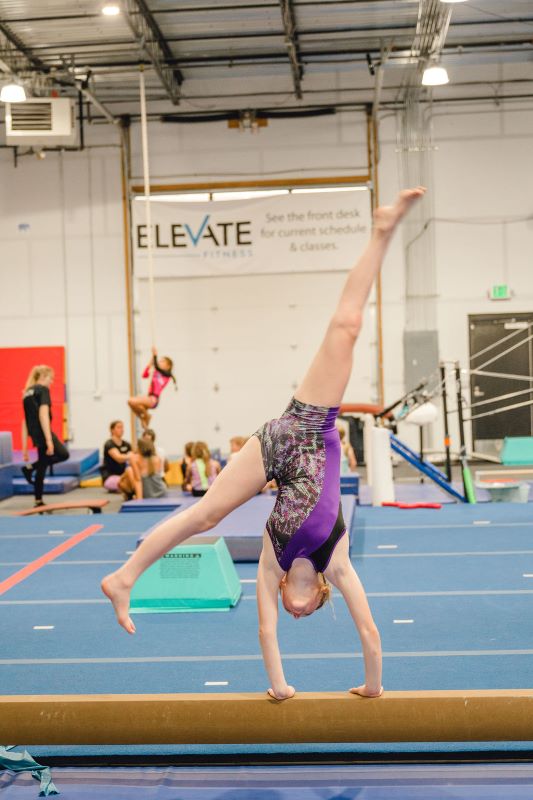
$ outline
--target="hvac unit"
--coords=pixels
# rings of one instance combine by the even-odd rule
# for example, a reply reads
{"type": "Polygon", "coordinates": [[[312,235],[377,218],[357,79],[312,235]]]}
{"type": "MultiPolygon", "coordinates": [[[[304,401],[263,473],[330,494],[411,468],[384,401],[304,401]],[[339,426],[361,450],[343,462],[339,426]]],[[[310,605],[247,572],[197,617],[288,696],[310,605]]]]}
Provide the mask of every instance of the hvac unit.
{"type": "Polygon", "coordinates": [[[6,103],[6,144],[11,146],[26,145],[45,147],[50,147],[76,144],[77,134],[73,101],[67,98],[33,98],[20,103],[6,103]]]}

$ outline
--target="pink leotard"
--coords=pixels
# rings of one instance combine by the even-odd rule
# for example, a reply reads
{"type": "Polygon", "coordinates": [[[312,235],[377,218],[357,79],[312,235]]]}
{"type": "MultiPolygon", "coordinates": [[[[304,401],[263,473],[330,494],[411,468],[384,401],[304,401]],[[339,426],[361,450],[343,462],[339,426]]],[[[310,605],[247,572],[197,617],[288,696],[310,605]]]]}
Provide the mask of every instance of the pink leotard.
{"type": "Polygon", "coordinates": [[[161,369],[157,364],[157,359],[154,355],[153,363],[147,366],[142,375],[143,379],[150,377],[150,369],[153,368],[150,384],[148,390],[148,395],[155,397],[157,407],[161,393],[172,378],[171,372],[161,369]]]}

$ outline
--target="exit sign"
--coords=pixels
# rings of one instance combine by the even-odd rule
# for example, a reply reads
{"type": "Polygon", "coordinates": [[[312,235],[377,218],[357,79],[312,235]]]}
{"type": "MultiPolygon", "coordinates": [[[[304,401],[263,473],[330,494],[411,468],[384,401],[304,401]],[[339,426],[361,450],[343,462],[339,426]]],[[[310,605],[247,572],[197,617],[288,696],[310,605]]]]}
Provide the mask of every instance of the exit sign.
{"type": "Polygon", "coordinates": [[[491,300],[507,300],[512,298],[512,292],[510,288],[507,284],[500,284],[492,286],[489,292],[489,296],[491,300]]]}

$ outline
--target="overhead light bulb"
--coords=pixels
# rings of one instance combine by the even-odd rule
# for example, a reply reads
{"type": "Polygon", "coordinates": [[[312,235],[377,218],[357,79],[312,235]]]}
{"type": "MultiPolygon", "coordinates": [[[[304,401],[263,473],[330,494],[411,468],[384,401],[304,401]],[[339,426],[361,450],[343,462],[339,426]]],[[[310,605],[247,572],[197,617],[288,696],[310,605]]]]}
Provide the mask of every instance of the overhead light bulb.
{"type": "Polygon", "coordinates": [[[116,16],[120,14],[120,7],[115,4],[107,4],[102,7],[101,11],[103,15],[108,16],[116,16]]]}
{"type": "Polygon", "coordinates": [[[448,73],[444,67],[436,65],[433,65],[426,68],[424,71],[422,79],[422,84],[426,86],[437,86],[447,84],[449,81],[448,73]]]}
{"type": "Polygon", "coordinates": [[[21,84],[14,81],[11,81],[3,85],[0,91],[0,102],[9,103],[18,103],[26,101],[26,93],[24,88],[21,84]]]}

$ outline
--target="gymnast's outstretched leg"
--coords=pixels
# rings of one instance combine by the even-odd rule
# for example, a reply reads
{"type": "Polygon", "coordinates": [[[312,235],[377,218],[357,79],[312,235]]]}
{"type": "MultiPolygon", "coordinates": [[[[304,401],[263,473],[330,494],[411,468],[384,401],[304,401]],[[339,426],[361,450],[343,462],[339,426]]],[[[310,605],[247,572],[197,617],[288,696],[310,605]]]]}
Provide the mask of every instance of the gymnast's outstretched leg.
{"type": "Polygon", "coordinates": [[[295,394],[297,400],[312,405],[332,407],[340,405],[351,374],[353,349],[361,328],[364,308],[374,281],[379,272],[389,244],[396,227],[411,207],[426,192],[422,186],[415,189],[401,191],[394,205],[381,207],[376,210],[371,238],[365,250],[349,274],[338,304],[329,324],[323,341],[307,373],[295,394]]]}
{"type": "MultiPolygon", "coordinates": [[[[373,282],[380,268],[394,229],[411,206],[424,192],[423,188],[402,192],[394,206],[379,208],[374,217],[374,226],[371,240],[365,251],[349,275],[338,305],[319,350],[296,394],[296,399],[311,405],[332,407],[339,406],[351,372],[353,348],[361,326],[363,310],[373,282]]],[[[194,506],[158,526],[120,569],[103,580],[102,589],[112,602],[119,622],[130,634],[136,631],[129,614],[129,599],[131,588],[141,573],[171,549],[192,535],[211,529],[230,512],[259,492],[267,481],[259,439],[255,435],[221,473],[205,496],[194,506]]]]}
{"type": "Polygon", "coordinates": [[[135,633],[135,627],[129,615],[129,601],[131,588],[141,573],[170,550],[191,536],[211,529],[233,510],[257,494],[267,482],[264,469],[260,443],[256,437],[252,437],[227,465],[218,476],[204,497],[195,505],[161,524],[148,536],[125,564],[114,573],[107,576],[102,582],[102,589],[112,602],[119,623],[130,633],[135,633]]]}

